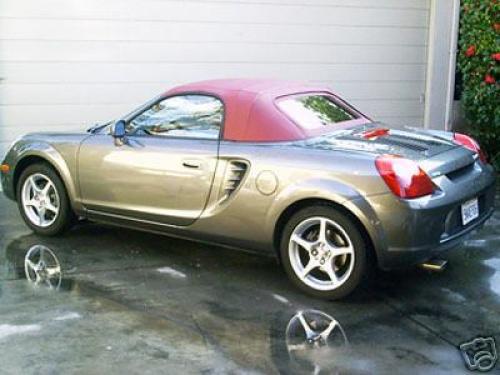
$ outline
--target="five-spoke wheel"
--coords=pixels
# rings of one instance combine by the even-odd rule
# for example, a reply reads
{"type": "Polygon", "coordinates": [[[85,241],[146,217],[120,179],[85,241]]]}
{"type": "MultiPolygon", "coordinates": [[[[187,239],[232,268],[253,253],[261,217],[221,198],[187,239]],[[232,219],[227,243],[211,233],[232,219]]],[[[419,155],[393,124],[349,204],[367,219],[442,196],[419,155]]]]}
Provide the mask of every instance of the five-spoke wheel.
{"type": "Polygon", "coordinates": [[[72,223],[74,218],[65,187],[61,179],[55,170],[47,164],[43,163],[37,163],[29,166],[22,172],[17,185],[17,200],[22,217],[28,226],[37,233],[47,235],[55,235],[60,233],[67,229],[72,223]]]}
{"type": "Polygon", "coordinates": [[[355,260],[355,256],[353,246],[349,237],[343,228],[337,223],[326,217],[312,217],[304,220],[295,227],[289,242],[289,255],[292,267],[297,275],[304,283],[317,290],[332,290],[337,288],[345,282],[349,277],[352,271],[355,260]]]}
{"type": "Polygon", "coordinates": [[[281,256],[285,269],[292,280],[304,290],[316,296],[333,299],[340,298],[352,292],[359,283],[365,270],[366,260],[366,247],[362,236],[356,224],[346,215],[329,206],[319,205],[304,209],[294,214],[285,227],[281,242],[281,256]]]}
{"type": "Polygon", "coordinates": [[[56,219],[59,212],[59,195],[54,184],[49,177],[40,173],[37,173],[30,176],[23,183],[21,198],[24,212],[30,221],[35,225],[42,227],[50,226],[56,219]]]}

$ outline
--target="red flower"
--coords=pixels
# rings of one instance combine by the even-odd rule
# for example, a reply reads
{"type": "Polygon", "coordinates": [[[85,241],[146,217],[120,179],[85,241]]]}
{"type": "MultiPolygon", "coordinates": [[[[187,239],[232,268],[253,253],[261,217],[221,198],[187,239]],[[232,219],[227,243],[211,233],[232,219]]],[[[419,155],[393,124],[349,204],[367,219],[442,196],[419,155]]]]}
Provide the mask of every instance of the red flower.
{"type": "Polygon", "coordinates": [[[471,57],[475,55],[476,51],[476,46],[474,45],[470,45],[472,46],[469,46],[465,52],[465,56],[467,57],[471,57]]]}
{"type": "Polygon", "coordinates": [[[494,26],[495,31],[499,32],[500,30],[500,23],[495,23],[494,26]]]}
{"type": "Polygon", "coordinates": [[[487,74],[484,79],[484,82],[488,84],[494,84],[496,82],[494,77],[492,76],[493,75],[487,74]]]}
{"type": "Polygon", "coordinates": [[[500,61],[500,52],[496,53],[495,53],[491,55],[492,59],[498,61],[500,61]]]}

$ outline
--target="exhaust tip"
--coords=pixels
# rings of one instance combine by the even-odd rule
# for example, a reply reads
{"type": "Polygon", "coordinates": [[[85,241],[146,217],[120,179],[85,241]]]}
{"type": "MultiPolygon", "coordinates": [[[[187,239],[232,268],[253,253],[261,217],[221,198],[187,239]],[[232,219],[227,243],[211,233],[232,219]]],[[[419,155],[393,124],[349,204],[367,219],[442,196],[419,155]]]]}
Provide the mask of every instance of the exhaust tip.
{"type": "Polygon", "coordinates": [[[432,259],[428,261],[419,265],[422,269],[429,271],[436,272],[442,272],[446,267],[448,262],[447,260],[439,259],[432,259]]]}

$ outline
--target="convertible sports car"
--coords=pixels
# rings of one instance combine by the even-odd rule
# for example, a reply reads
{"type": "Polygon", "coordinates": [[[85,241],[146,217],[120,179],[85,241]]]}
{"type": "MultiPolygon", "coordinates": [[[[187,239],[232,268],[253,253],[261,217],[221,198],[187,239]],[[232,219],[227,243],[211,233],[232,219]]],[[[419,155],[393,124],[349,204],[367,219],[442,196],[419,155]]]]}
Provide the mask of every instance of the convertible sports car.
{"type": "Polygon", "coordinates": [[[27,225],[39,234],[56,235],[68,228],[78,217],[240,248],[275,252],[291,280],[301,289],[315,296],[333,299],[345,296],[354,290],[373,266],[388,269],[424,263],[461,242],[464,235],[479,227],[493,212],[495,175],[478,144],[466,135],[418,129],[397,130],[373,121],[325,88],[293,83],[262,80],[218,80],[190,84],[174,88],[120,119],[79,133],[41,133],[26,135],[13,144],[1,166],[4,195],[18,202],[21,214],[27,225]]]}

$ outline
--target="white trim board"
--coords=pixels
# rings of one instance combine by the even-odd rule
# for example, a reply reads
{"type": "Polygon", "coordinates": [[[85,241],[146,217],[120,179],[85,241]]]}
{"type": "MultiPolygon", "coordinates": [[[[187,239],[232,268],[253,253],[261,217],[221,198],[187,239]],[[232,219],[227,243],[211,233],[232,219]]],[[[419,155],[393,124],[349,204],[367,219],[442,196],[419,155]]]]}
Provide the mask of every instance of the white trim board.
{"type": "Polygon", "coordinates": [[[460,5],[460,0],[431,0],[430,7],[430,16],[428,50],[428,58],[426,84],[424,126],[431,129],[447,130],[451,130],[453,94],[453,90],[455,81],[456,51],[460,5]]]}

